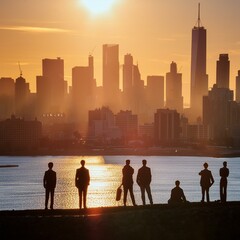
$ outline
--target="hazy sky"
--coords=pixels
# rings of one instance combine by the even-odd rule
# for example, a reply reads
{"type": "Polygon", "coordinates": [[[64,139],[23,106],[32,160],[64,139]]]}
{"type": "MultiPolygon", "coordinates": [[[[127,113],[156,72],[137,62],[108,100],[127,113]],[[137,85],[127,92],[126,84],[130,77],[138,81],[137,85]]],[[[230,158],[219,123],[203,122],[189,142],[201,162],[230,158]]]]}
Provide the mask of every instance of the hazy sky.
{"type": "Polygon", "coordinates": [[[190,77],[191,31],[197,20],[197,12],[198,2],[201,2],[201,18],[203,26],[207,29],[207,72],[209,76],[209,88],[216,82],[216,62],[220,53],[228,53],[230,59],[231,89],[235,90],[235,77],[240,69],[240,31],[239,20],[240,0],[204,0],[200,1],[194,0],[88,0],[92,11],[86,8],[82,0],[0,0],[0,77],[11,77],[15,79],[19,76],[18,62],[20,62],[24,77],[30,84],[31,91],[35,92],[35,77],[42,74],[42,59],[60,57],[64,59],[65,69],[65,78],[71,86],[71,71],[74,66],[82,66],[87,65],[87,59],[90,52],[95,57],[95,76],[99,86],[102,82],[102,45],[106,43],[120,45],[120,64],[123,64],[124,55],[130,53],[134,56],[134,63],[138,63],[143,81],[149,75],[165,75],[169,70],[171,61],[175,61],[178,65],[178,69],[183,75],[183,86],[184,102],[189,104],[190,77]],[[108,10],[99,14],[95,12],[109,3],[108,10]],[[97,6],[96,2],[103,2],[97,6]]]}

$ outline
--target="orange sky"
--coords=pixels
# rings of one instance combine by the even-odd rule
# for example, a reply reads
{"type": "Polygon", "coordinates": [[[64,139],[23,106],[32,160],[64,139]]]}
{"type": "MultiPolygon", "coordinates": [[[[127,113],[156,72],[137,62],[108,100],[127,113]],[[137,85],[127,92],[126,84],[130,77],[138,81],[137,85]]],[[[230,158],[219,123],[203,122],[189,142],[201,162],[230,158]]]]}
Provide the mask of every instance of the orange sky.
{"type": "MultiPolygon", "coordinates": [[[[24,78],[30,83],[31,91],[35,93],[35,80],[37,75],[41,75],[41,62],[43,58],[53,58],[60,57],[64,59],[65,65],[65,78],[71,86],[71,71],[74,66],[86,65],[89,52],[95,57],[95,76],[99,86],[102,81],[102,44],[120,44],[120,64],[123,64],[124,55],[129,52],[133,55],[135,63],[138,63],[143,81],[149,75],[164,75],[168,72],[171,61],[175,61],[183,75],[183,92],[185,105],[189,103],[190,77],[191,31],[197,20],[197,8],[199,0],[116,0],[110,10],[101,14],[93,14],[83,6],[81,0],[0,0],[0,14],[1,18],[0,27],[0,77],[11,77],[15,79],[19,76],[18,62],[20,62],[24,78]]],[[[239,18],[240,0],[201,0],[201,17],[203,25],[207,30],[207,72],[209,76],[209,88],[215,83],[216,73],[216,62],[220,53],[228,53],[230,59],[231,89],[235,90],[235,77],[240,69],[240,37],[239,18]]],[[[102,0],[103,1],[113,1],[115,0],[102,0]]],[[[93,2],[98,0],[88,0],[93,2]]]]}

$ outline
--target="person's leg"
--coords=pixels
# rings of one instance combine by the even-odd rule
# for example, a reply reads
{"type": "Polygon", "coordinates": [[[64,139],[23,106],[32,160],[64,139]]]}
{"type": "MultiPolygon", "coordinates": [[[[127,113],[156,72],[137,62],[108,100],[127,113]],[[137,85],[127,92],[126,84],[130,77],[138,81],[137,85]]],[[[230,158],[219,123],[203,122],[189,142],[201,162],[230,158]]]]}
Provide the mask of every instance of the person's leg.
{"type": "Polygon", "coordinates": [[[223,187],[223,197],[224,195],[223,199],[225,203],[227,199],[227,185],[226,183],[223,187]]]}
{"type": "Polygon", "coordinates": [[[126,206],[127,196],[128,191],[128,187],[127,186],[123,186],[124,193],[123,200],[124,206],[126,206]]]}
{"type": "Polygon", "coordinates": [[[146,205],[145,198],[145,187],[144,186],[140,186],[141,193],[141,197],[142,199],[143,205],[146,205]]]}
{"type": "Polygon", "coordinates": [[[224,191],[223,187],[224,189],[222,178],[220,181],[220,201],[223,202],[224,202],[224,191]]]}
{"type": "Polygon", "coordinates": [[[204,202],[205,196],[205,189],[202,185],[201,189],[202,191],[202,200],[200,201],[204,202]]]}
{"type": "Polygon", "coordinates": [[[148,196],[151,206],[153,203],[151,191],[150,185],[146,186],[146,191],[148,195],[148,196]]]}
{"type": "Polygon", "coordinates": [[[45,193],[45,209],[49,208],[48,207],[49,193],[49,189],[46,188],[45,193]]]}
{"type": "Polygon", "coordinates": [[[223,188],[221,182],[220,185],[220,201],[223,202],[223,188]]]}
{"type": "Polygon", "coordinates": [[[50,202],[51,200],[50,205],[50,209],[53,209],[54,201],[54,189],[51,189],[50,192],[50,198],[51,196],[50,202]]]}
{"type": "Polygon", "coordinates": [[[207,202],[210,202],[209,191],[209,187],[207,187],[206,190],[206,194],[207,202]]]}
{"type": "Polygon", "coordinates": [[[79,192],[79,207],[81,210],[82,206],[82,189],[79,188],[78,190],[79,192]]]}
{"type": "Polygon", "coordinates": [[[133,192],[133,186],[132,184],[129,188],[131,198],[132,202],[133,205],[136,206],[135,199],[133,192]]]}
{"type": "Polygon", "coordinates": [[[83,205],[86,210],[87,207],[86,203],[87,199],[86,201],[87,195],[87,187],[88,189],[87,185],[85,188],[84,186],[83,195],[83,205]]]}

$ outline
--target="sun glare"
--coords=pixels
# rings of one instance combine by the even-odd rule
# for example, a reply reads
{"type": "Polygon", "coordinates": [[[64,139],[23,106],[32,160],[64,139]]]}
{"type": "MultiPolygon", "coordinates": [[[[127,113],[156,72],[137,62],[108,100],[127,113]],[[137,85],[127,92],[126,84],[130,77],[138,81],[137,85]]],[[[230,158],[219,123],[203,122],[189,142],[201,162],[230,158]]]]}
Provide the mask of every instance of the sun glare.
{"type": "Polygon", "coordinates": [[[101,14],[106,12],[110,10],[113,5],[116,1],[117,0],[81,0],[82,3],[85,8],[93,14],[101,14]]]}

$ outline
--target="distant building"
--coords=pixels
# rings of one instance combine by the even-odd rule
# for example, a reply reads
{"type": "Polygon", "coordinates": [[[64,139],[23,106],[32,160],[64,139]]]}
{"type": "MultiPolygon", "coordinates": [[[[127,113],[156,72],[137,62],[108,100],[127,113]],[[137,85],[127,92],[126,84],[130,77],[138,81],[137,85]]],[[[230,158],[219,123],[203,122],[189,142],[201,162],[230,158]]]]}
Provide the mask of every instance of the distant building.
{"type": "Polygon", "coordinates": [[[182,75],[181,73],[177,73],[177,64],[174,62],[172,62],[170,66],[170,73],[169,71],[166,75],[166,107],[170,109],[174,109],[181,113],[183,112],[183,105],[182,86],[182,75]]]}
{"type": "Polygon", "coordinates": [[[38,76],[37,79],[37,93],[39,108],[44,110],[39,114],[50,112],[54,113],[55,112],[63,112],[64,110],[64,102],[66,89],[66,85],[64,79],[64,60],[60,58],[56,58],[58,59],[43,59],[42,62],[42,76],[38,76]]]}
{"type": "Polygon", "coordinates": [[[192,38],[191,61],[191,88],[190,97],[191,113],[190,120],[195,122],[197,118],[202,116],[202,100],[203,96],[207,95],[208,91],[208,76],[206,73],[206,45],[207,47],[206,38],[207,35],[205,27],[201,26],[200,13],[200,3],[199,6],[199,10],[197,24],[192,30],[192,38]]]}
{"type": "Polygon", "coordinates": [[[210,139],[220,142],[224,142],[226,137],[229,133],[231,128],[231,123],[230,119],[231,113],[230,108],[231,104],[233,101],[233,91],[228,89],[229,88],[218,88],[216,84],[211,88],[213,89],[209,91],[208,96],[204,96],[203,101],[203,124],[209,126],[210,139]]]}
{"type": "Polygon", "coordinates": [[[123,111],[121,110],[120,112],[116,114],[115,118],[116,126],[120,129],[122,133],[122,137],[123,137],[125,141],[133,140],[137,139],[138,133],[138,116],[133,114],[132,115],[132,111],[123,111]]]}
{"type": "Polygon", "coordinates": [[[103,98],[103,104],[104,106],[108,106],[115,112],[117,112],[120,108],[120,98],[119,77],[119,45],[113,44],[104,44],[103,47],[103,89],[104,93],[103,98]]]}
{"type": "Polygon", "coordinates": [[[239,103],[240,103],[240,69],[238,72],[238,76],[236,76],[236,102],[239,103]]]}
{"type": "Polygon", "coordinates": [[[88,138],[92,139],[96,139],[104,143],[109,141],[112,139],[121,138],[122,136],[121,131],[115,124],[115,117],[113,113],[110,109],[106,107],[101,108],[89,111],[88,130],[88,138]]]}
{"type": "Polygon", "coordinates": [[[135,114],[137,114],[141,122],[143,117],[141,116],[145,113],[145,108],[144,87],[144,82],[145,81],[141,80],[141,76],[138,65],[134,65],[133,62],[133,58],[131,54],[127,54],[124,56],[123,73],[123,82],[122,103],[122,109],[126,110],[130,110],[135,114]]]}
{"type": "Polygon", "coordinates": [[[198,123],[199,124],[195,123],[197,124],[189,124],[187,127],[187,139],[191,141],[191,140],[198,141],[209,140],[209,126],[207,125],[202,124],[198,123]]]}
{"type": "Polygon", "coordinates": [[[229,88],[229,81],[230,67],[230,63],[229,59],[228,54],[220,54],[219,56],[219,60],[217,61],[216,76],[216,83],[218,88],[229,88]]]}
{"type": "Polygon", "coordinates": [[[164,106],[164,77],[162,76],[147,76],[147,85],[145,89],[146,93],[146,102],[147,108],[146,106],[146,111],[148,115],[148,118],[146,122],[153,122],[153,118],[155,110],[158,109],[163,108],[164,106]]]}
{"type": "Polygon", "coordinates": [[[27,83],[25,79],[21,76],[17,78],[15,84],[15,113],[17,117],[26,118],[27,118],[28,114],[29,107],[29,100],[30,94],[29,83],[27,83]]]}
{"type": "Polygon", "coordinates": [[[180,115],[176,110],[162,109],[157,109],[157,111],[154,115],[154,137],[156,145],[158,145],[177,142],[179,140],[180,132],[180,115]]]}
{"type": "Polygon", "coordinates": [[[0,120],[2,120],[8,118],[13,114],[15,110],[14,111],[15,100],[14,102],[15,94],[15,88],[14,79],[4,77],[6,78],[0,78],[0,120]]]}
{"type": "Polygon", "coordinates": [[[72,90],[71,94],[72,98],[71,105],[71,113],[72,119],[73,121],[77,121],[82,123],[82,128],[87,128],[88,112],[89,110],[95,108],[95,106],[96,82],[94,78],[93,65],[93,57],[89,55],[88,62],[88,66],[77,66],[72,69],[72,90]]]}
{"type": "Polygon", "coordinates": [[[39,141],[42,135],[42,126],[41,122],[36,120],[32,121],[26,121],[23,119],[17,118],[14,116],[10,117],[12,118],[0,122],[0,147],[4,149],[5,150],[21,150],[30,149],[38,147],[39,141]]]}
{"type": "Polygon", "coordinates": [[[149,124],[145,123],[147,124],[141,125],[139,125],[138,133],[139,137],[148,137],[152,139],[154,138],[154,125],[153,123],[149,124]]]}

